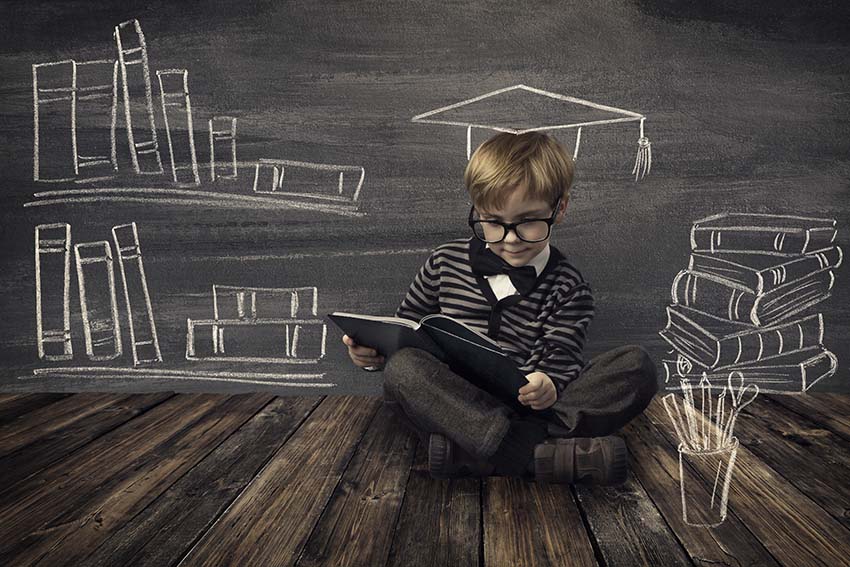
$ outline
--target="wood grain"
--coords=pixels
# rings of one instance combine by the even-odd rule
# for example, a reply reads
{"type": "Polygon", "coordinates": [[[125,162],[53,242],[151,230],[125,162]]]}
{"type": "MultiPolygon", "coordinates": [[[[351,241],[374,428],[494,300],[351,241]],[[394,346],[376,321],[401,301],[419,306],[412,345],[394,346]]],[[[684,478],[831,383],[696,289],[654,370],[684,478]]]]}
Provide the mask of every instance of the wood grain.
{"type": "Polygon", "coordinates": [[[184,559],[182,565],[293,565],[297,559],[342,475],[357,445],[378,407],[376,399],[345,396],[326,398],[292,437],[274,456],[252,483],[204,535],[184,559]]]}
{"type": "Polygon", "coordinates": [[[116,531],[88,558],[78,563],[79,567],[144,566],[155,567],[172,564],[176,558],[182,557],[235,499],[242,493],[263,467],[318,405],[320,398],[276,398],[243,425],[145,509],[116,531]]]}
{"type": "MultiPolygon", "coordinates": [[[[850,553],[850,542],[846,528],[823,509],[798,490],[787,480],[743,446],[739,446],[729,494],[729,507],[758,538],[778,561],[786,566],[811,565],[840,565],[850,553]]],[[[669,419],[657,399],[647,410],[646,415],[655,424],[665,424],[669,419]]],[[[673,443],[677,442],[670,430],[659,427],[660,431],[673,443]]]]}
{"type": "Polygon", "coordinates": [[[506,566],[517,567],[521,566],[586,567],[597,564],[588,533],[584,525],[575,499],[569,485],[543,483],[522,479],[503,477],[490,477],[485,484],[484,511],[484,563],[487,567],[506,566]]]}

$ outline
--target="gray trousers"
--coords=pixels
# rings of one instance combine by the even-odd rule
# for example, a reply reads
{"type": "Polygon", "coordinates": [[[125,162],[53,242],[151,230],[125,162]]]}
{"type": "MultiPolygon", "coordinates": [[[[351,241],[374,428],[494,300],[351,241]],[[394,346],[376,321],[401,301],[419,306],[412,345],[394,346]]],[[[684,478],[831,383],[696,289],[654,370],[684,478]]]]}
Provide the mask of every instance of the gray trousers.
{"type": "MultiPolygon", "coordinates": [[[[418,436],[426,447],[430,432],[441,432],[469,453],[479,458],[487,458],[494,454],[513,420],[521,418],[517,412],[455,373],[432,355],[419,349],[405,348],[392,355],[385,365],[383,388],[385,401],[418,436]]],[[[534,416],[524,419],[538,419],[547,425],[548,435],[558,437],[597,437],[613,433],[642,412],[648,405],[658,389],[656,367],[643,347],[630,345],[616,348],[593,358],[582,370],[579,376],[564,389],[548,414],[548,418],[534,416]]]]}

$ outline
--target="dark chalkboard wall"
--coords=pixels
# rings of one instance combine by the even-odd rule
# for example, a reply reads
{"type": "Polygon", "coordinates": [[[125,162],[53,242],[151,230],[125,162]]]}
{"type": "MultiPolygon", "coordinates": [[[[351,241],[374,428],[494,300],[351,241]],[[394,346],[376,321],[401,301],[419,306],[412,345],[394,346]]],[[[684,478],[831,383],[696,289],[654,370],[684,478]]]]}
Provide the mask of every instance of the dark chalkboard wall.
{"type": "MultiPolygon", "coordinates": [[[[124,390],[242,391],[260,389],[290,393],[379,392],[380,375],[362,373],[349,364],[335,327],[327,327],[326,355],[314,365],[186,361],[186,320],[212,318],[212,285],[317,288],[317,318],[336,310],[391,315],[432,246],[466,234],[467,199],[462,184],[467,142],[465,128],[410,122],[416,115],[519,83],[644,114],[654,157],[650,174],[637,184],[631,174],[639,133],[635,123],[594,126],[583,130],[576,183],[566,222],[552,240],[583,272],[595,291],[597,314],[586,346],[589,357],[624,343],[643,343],[660,365],[673,349],[661,338],[674,277],[688,265],[693,221],[722,212],[785,214],[836,220],[837,245],[850,251],[850,122],[848,7],[839,1],[812,9],[795,2],[702,2],[685,9],[675,2],[629,2],[612,0],[591,6],[583,2],[219,2],[116,4],[5,2],[0,10],[2,90],[0,123],[2,224],[0,351],[3,391],[124,390]],[[116,151],[119,173],[110,181],[50,183],[33,181],[33,64],[70,59],[82,61],[117,57],[113,27],[132,18],[141,22],[154,85],[153,110],[165,174],[158,177],[132,174],[119,81],[116,151]],[[85,356],[77,281],[71,264],[70,301],[73,360],[41,362],[36,346],[34,226],[61,222],[71,224],[73,243],[111,239],[110,227],[132,222],[137,225],[163,362],[160,375],[119,371],[132,366],[123,311],[124,357],[94,364],[85,356]],[[269,196],[253,201],[170,194],[168,150],[155,69],[187,69],[201,184],[191,191],[252,194],[253,162],[261,158],[364,167],[365,177],[355,206],[341,209],[294,208],[269,196]],[[216,115],[237,118],[238,179],[210,182],[207,120],[216,115]],[[88,188],[151,190],[139,200],[113,199],[48,204],[38,193],[88,188]],[[316,374],[334,389],[275,384],[274,375],[316,374]],[[33,375],[33,369],[56,367],[114,367],[99,374],[33,375]],[[225,379],[262,375],[261,383],[225,379]],[[211,379],[185,379],[197,370],[211,379]]],[[[830,298],[808,311],[824,314],[824,346],[838,357],[838,370],[814,389],[848,391],[850,347],[850,272],[838,267],[830,298]]],[[[79,124],[81,140],[109,124],[79,124]]],[[[320,187],[326,180],[317,172],[304,187],[320,187]]],[[[41,141],[46,153],[58,143],[48,133],[41,141]]],[[[556,132],[572,148],[575,130],[556,132]]],[[[474,145],[489,136],[485,130],[473,130],[474,145]]]]}

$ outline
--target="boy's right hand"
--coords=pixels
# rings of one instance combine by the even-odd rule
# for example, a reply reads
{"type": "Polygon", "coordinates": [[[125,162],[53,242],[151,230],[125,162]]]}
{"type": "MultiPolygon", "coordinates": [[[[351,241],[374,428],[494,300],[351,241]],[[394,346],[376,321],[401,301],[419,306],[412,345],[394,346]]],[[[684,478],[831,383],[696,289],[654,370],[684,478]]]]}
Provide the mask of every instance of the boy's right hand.
{"type": "Polygon", "coordinates": [[[355,365],[361,368],[373,367],[382,367],[385,361],[384,357],[379,355],[375,349],[363,345],[359,345],[352,339],[345,334],[342,339],[348,350],[348,354],[355,365]]]}

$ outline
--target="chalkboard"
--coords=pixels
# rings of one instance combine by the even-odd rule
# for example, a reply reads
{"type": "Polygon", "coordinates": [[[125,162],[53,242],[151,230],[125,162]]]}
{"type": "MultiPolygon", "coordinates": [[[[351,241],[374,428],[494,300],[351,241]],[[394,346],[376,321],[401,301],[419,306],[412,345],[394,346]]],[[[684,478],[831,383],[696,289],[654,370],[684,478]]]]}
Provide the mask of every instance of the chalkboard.
{"type": "Polygon", "coordinates": [[[582,271],[595,293],[597,312],[585,349],[588,358],[621,344],[638,343],[650,350],[668,390],[703,373],[722,386],[729,367],[744,365],[765,392],[848,391],[850,352],[850,274],[842,267],[849,231],[848,6],[837,2],[810,7],[794,2],[694,3],[613,0],[605,3],[379,2],[216,2],[76,5],[43,2],[5,3],[2,20],[2,250],[1,391],[272,391],[286,394],[379,393],[381,376],[351,366],[337,330],[324,317],[332,310],[391,316],[417,270],[437,244],[468,235],[462,174],[470,151],[496,131],[548,130],[576,154],[577,176],[565,223],[557,227],[552,242],[582,271]]]}

